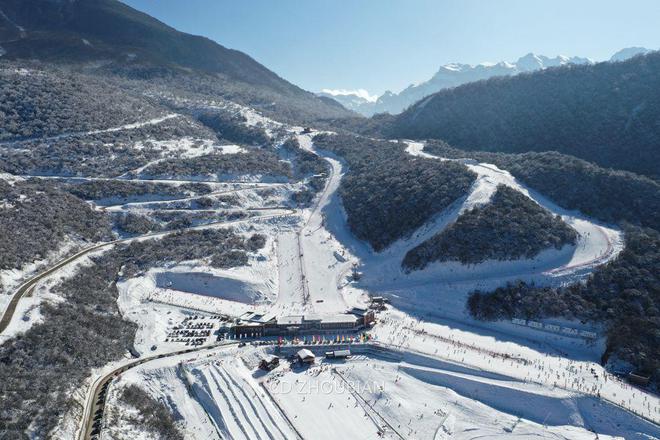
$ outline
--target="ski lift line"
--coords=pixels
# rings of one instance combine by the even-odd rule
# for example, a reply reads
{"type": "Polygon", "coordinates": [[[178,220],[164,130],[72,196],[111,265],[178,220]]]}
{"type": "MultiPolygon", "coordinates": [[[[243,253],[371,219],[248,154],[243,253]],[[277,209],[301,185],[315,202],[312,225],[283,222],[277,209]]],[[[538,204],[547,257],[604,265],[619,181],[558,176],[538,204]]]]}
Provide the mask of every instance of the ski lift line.
{"type": "Polygon", "coordinates": [[[268,396],[283,417],[287,422],[289,426],[294,432],[299,440],[305,440],[301,433],[295,426],[284,410],[280,404],[272,394],[268,388],[262,382],[258,383],[268,396]]]}
{"type": "MultiPolygon", "coordinates": [[[[386,425],[390,429],[402,440],[406,440],[382,415],[359,394],[345,377],[334,367],[331,371],[339,377],[345,384],[351,392],[351,393],[364,409],[365,405],[376,415],[381,419],[382,423],[386,425]]],[[[375,421],[369,413],[369,411],[365,411],[378,427],[380,424],[375,421]]]]}

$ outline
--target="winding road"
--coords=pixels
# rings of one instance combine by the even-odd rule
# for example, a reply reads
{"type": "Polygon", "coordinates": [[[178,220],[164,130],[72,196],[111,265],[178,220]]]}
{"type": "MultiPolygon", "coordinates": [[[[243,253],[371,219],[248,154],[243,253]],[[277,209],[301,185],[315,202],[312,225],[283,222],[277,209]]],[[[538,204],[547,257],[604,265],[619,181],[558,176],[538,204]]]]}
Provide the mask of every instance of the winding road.
{"type": "Polygon", "coordinates": [[[195,352],[206,351],[229,346],[237,345],[239,341],[233,341],[175,351],[129,361],[115,368],[111,371],[97,378],[92,384],[86,398],[81,425],[80,425],[78,438],[81,440],[90,440],[100,432],[100,425],[102,420],[106,402],[107,393],[107,389],[112,381],[128,370],[151,361],[164,358],[172,357],[195,352]]]}

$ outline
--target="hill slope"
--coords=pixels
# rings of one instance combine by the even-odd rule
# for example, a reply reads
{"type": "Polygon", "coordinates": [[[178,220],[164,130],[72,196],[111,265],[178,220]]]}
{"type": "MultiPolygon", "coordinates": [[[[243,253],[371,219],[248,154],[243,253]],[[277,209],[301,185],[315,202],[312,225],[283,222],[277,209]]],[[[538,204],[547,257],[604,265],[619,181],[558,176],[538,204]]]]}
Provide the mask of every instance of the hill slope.
{"type": "Polygon", "coordinates": [[[296,106],[313,108],[317,117],[336,117],[349,114],[347,110],[329,104],[283,79],[242,52],[226,48],[206,38],[180,32],[151,17],[115,0],[0,0],[0,46],[6,59],[31,59],[68,64],[83,63],[88,66],[92,63],[104,71],[119,72],[134,77],[170,76],[174,74],[191,73],[213,75],[233,85],[242,84],[244,94],[246,88],[254,88],[254,95],[263,95],[265,90],[270,93],[270,97],[258,96],[265,102],[277,102],[278,98],[297,99],[296,106]]]}
{"type": "Polygon", "coordinates": [[[566,244],[575,244],[577,237],[576,232],[563,222],[559,216],[555,216],[518,191],[503,185],[499,185],[490,203],[484,206],[474,208],[460,215],[454,223],[430,239],[411,250],[407,253],[402,264],[407,271],[422,269],[433,261],[458,261],[466,265],[480,263],[488,259],[503,260],[513,260],[521,258],[533,258],[543,250],[553,248],[559,249],[566,244]]]}
{"type": "Polygon", "coordinates": [[[418,138],[441,138],[458,148],[508,152],[545,151],[554,150],[594,162],[602,166],[628,170],[656,178],[660,175],[660,164],[657,147],[660,141],[660,54],[656,52],[643,56],[638,56],[624,62],[555,68],[508,78],[495,78],[440,92],[422,100],[393,120],[390,134],[397,137],[418,138]]]}

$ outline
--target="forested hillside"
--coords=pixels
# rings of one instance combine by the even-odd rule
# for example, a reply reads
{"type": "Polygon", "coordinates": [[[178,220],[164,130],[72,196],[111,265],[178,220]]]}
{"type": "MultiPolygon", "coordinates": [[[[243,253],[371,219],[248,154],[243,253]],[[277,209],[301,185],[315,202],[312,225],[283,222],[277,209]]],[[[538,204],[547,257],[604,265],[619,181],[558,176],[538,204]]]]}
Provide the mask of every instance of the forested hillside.
{"type": "Polygon", "coordinates": [[[208,185],[201,183],[168,184],[164,183],[140,182],[113,180],[91,180],[86,181],[58,183],[61,188],[82,199],[94,201],[102,201],[105,199],[112,199],[124,201],[128,201],[134,198],[137,199],[141,196],[163,196],[168,198],[183,197],[188,197],[194,195],[202,195],[211,192],[211,188],[208,185]]]}
{"type": "Polygon", "coordinates": [[[660,230],[660,184],[650,179],[633,173],[606,169],[577,158],[555,152],[512,154],[492,153],[465,151],[449,147],[445,142],[429,141],[424,150],[441,157],[454,158],[473,158],[480,161],[494,164],[508,171],[523,183],[566,209],[576,210],[605,222],[617,223],[623,221],[660,230]]]}
{"type": "Polygon", "coordinates": [[[473,292],[468,301],[469,311],[479,319],[491,320],[516,317],[531,319],[546,317],[563,317],[605,323],[607,330],[607,349],[603,357],[604,362],[613,357],[628,361],[640,372],[651,375],[656,382],[660,380],[660,347],[657,342],[660,332],[660,235],[657,230],[628,227],[625,232],[627,246],[615,260],[597,269],[585,283],[578,283],[562,288],[537,287],[520,282],[496,289],[493,293],[473,292]]]}
{"type": "Polygon", "coordinates": [[[66,238],[92,242],[111,238],[109,218],[105,214],[95,211],[82,200],[57,188],[54,184],[48,182],[28,181],[21,181],[11,184],[0,178],[0,269],[17,269],[26,263],[45,258],[49,252],[56,250],[66,238]]]}
{"type": "Polygon", "coordinates": [[[330,174],[328,162],[321,158],[317,155],[301,148],[296,138],[290,138],[282,144],[282,150],[285,154],[290,156],[293,169],[293,174],[296,180],[302,181],[306,181],[306,187],[292,194],[292,199],[295,204],[301,207],[305,207],[310,205],[315,195],[324,188],[327,180],[327,176],[330,174]]]}
{"type": "Polygon", "coordinates": [[[660,136],[660,53],[655,52],[648,55],[635,57],[625,62],[555,68],[513,77],[490,79],[439,92],[419,102],[394,119],[389,131],[390,137],[443,139],[457,148],[503,152],[553,151],[569,154],[606,167],[627,170],[655,178],[660,178],[660,162],[658,155],[660,136]]]}
{"type": "Polygon", "coordinates": [[[155,105],[144,97],[139,97],[106,80],[94,76],[71,72],[64,69],[52,68],[29,68],[30,64],[22,64],[2,62],[0,68],[0,141],[43,137],[113,128],[166,115],[166,110],[155,105]]]}
{"type": "Polygon", "coordinates": [[[463,165],[450,162],[432,161],[411,156],[405,152],[405,144],[346,135],[319,135],[313,139],[318,148],[330,151],[344,158],[348,166],[348,173],[342,180],[340,191],[349,226],[357,237],[368,242],[376,251],[380,251],[399,239],[405,237],[421,226],[432,217],[466,194],[476,176],[463,165]]]}
{"type": "Polygon", "coordinates": [[[196,117],[201,123],[210,128],[215,132],[219,139],[232,143],[252,145],[262,145],[269,142],[269,138],[263,129],[246,125],[246,119],[244,116],[230,113],[231,112],[216,110],[206,110],[196,115],[196,117]]]}
{"type": "Polygon", "coordinates": [[[0,345],[0,418],[0,438],[27,439],[29,431],[34,438],[48,438],[48,434],[66,411],[76,403],[70,396],[90,374],[91,370],[123,358],[132,346],[136,328],[135,324],[122,319],[117,303],[118,292],[116,286],[120,271],[123,277],[130,277],[151,267],[200,258],[207,265],[226,268],[244,265],[247,261],[248,253],[255,250],[254,240],[244,238],[229,230],[205,230],[176,233],[160,239],[154,239],[115,248],[93,259],[95,264],[83,267],[74,275],[59,283],[54,289],[63,301],[43,303],[40,310],[44,321],[33,325],[24,333],[0,345]]]}
{"type": "Polygon", "coordinates": [[[278,160],[277,156],[268,151],[253,148],[249,152],[233,154],[209,154],[191,158],[173,158],[160,161],[143,169],[142,175],[152,178],[169,178],[206,176],[213,177],[227,175],[260,175],[287,178],[291,175],[289,164],[278,160]]]}
{"type": "Polygon", "coordinates": [[[207,38],[180,32],[149,16],[117,0],[3,0],[0,5],[2,12],[0,20],[0,44],[3,49],[3,59],[18,60],[39,60],[99,73],[150,81],[142,85],[143,89],[149,88],[153,79],[160,79],[168,83],[168,90],[181,86],[190,91],[200,90],[207,85],[216,90],[215,96],[230,99],[257,107],[274,115],[280,114],[300,120],[346,117],[353,114],[340,106],[332,105],[286,81],[244,53],[227,48],[207,38]]]}
{"type": "Polygon", "coordinates": [[[455,222],[428,240],[409,251],[404,258],[402,265],[408,271],[422,269],[433,261],[457,261],[467,265],[480,263],[488,259],[501,260],[529,259],[534,257],[544,250],[554,248],[558,249],[568,244],[574,244],[577,238],[577,233],[563,222],[561,218],[555,216],[518,191],[507,186],[499,185],[489,204],[474,208],[460,215],[455,222]]]}

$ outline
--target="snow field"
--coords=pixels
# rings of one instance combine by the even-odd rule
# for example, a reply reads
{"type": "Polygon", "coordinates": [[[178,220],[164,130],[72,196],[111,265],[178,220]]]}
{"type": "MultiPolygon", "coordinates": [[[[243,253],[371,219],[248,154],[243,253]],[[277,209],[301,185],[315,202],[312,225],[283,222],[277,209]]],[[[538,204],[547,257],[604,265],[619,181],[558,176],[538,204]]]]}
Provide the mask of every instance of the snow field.
{"type": "MultiPolygon", "coordinates": [[[[509,384],[504,381],[456,373],[446,370],[405,363],[398,364],[370,358],[354,362],[349,361],[340,370],[342,375],[352,382],[385,384],[382,388],[364,387],[364,399],[404,438],[426,439],[525,438],[552,438],[593,439],[595,435],[580,425],[580,413],[574,406],[569,394],[552,393],[546,396],[539,392],[543,389],[525,389],[525,384],[509,384]],[[500,389],[491,389],[487,384],[496,382],[502,385],[503,389],[512,391],[513,395],[508,395],[500,389]],[[527,417],[541,420],[531,422],[527,417]]],[[[600,438],[612,438],[601,434],[600,438]]]]}
{"type": "Polygon", "coordinates": [[[381,429],[375,420],[370,417],[360,405],[358,398],[342,383],[341,379],[328,368],[315,367],[306,371],[300,372],[289,371],[265,383],[273,397],[283,409],[304,438],[323,440],[328,439],[351,438],[368,440],[382,438],[377,434],[381,429]]]}
{"type": "Polygon", "coordinates": [[[377,342],[397,347],[411,353],[419,353],[467,366],[476,370],[493,372],[517,380],[516,388],[523,384],[534,383],[549,391],[560,389],[588,398],[597,397],[610,403],[594,400],[594,404],[607,405],[628,417],[630,424],[638,423],[639,428],[648,430],[651,425],[630,414],[618,409],[617,405],[656,423],[660,423],[660,398],[631,386],[605,371],[597,362],[600,349],[584,345],[560,346],[569,352],[549,350],[546,344],[534,346],[520,337],[511,337],[507,340],[500,339],[500,335],[476,334],[471,327],[468,331],[448,325],[420,321],[400,312],[388,312],[372,332],[377,342]],[[592,359],[575,360],[589,352],[593,352],[592,359]]]}
{"type": "MultiPolygon", "coordinates": [[[[156,360],[143,364],[124,373],[110,385],[107,404],[109,414],[114,410],[119,418],[131,411],[118,401],[120,389],[129,384],[134,384],[140,386],[154,398],[165,404],[180,423],[186,439],[223,439],[205,409],[197,399],[191,386],[192,382],[185,365],[205,360],[209,361],[216,358],[236,355],[233,347],[221,347],[212,350],[170,357],[156,360]]],[[[112,426],[106,422],[102,431],[103,439],[117,438],[116,434],[120,433],[126,438],[136,438],[141,440],[149,437],[138,428],[127,424],[116,424],[112,426]]]]}
{"type": "MultiPolygon", "coordinates": [[[[263,250],[255,257],[251,257],[249,265],[227,269],[216,269],[209,267],[198,261],[192,261],[168,268],[154,268],[139,276],[118,282],[117,286],[119,293],[118,304],[123,316],[138,325],[134,347],[140,354],[167,352],[182,347],[177,342],[164,342],[172,326],[186,316],[204,311],[211,314],[223,314],[231,316],[239,316],[257,306],[269,304],[275,301],[277,296],[276,291],[278,284],[276,262],[266,256],[274,252],[274,241],[269,238],[263,250]],[[157,349],[151,350],[154,345],[157,349]]],[[[206,343],[215,341],[213,335],[206,343]]]]}

